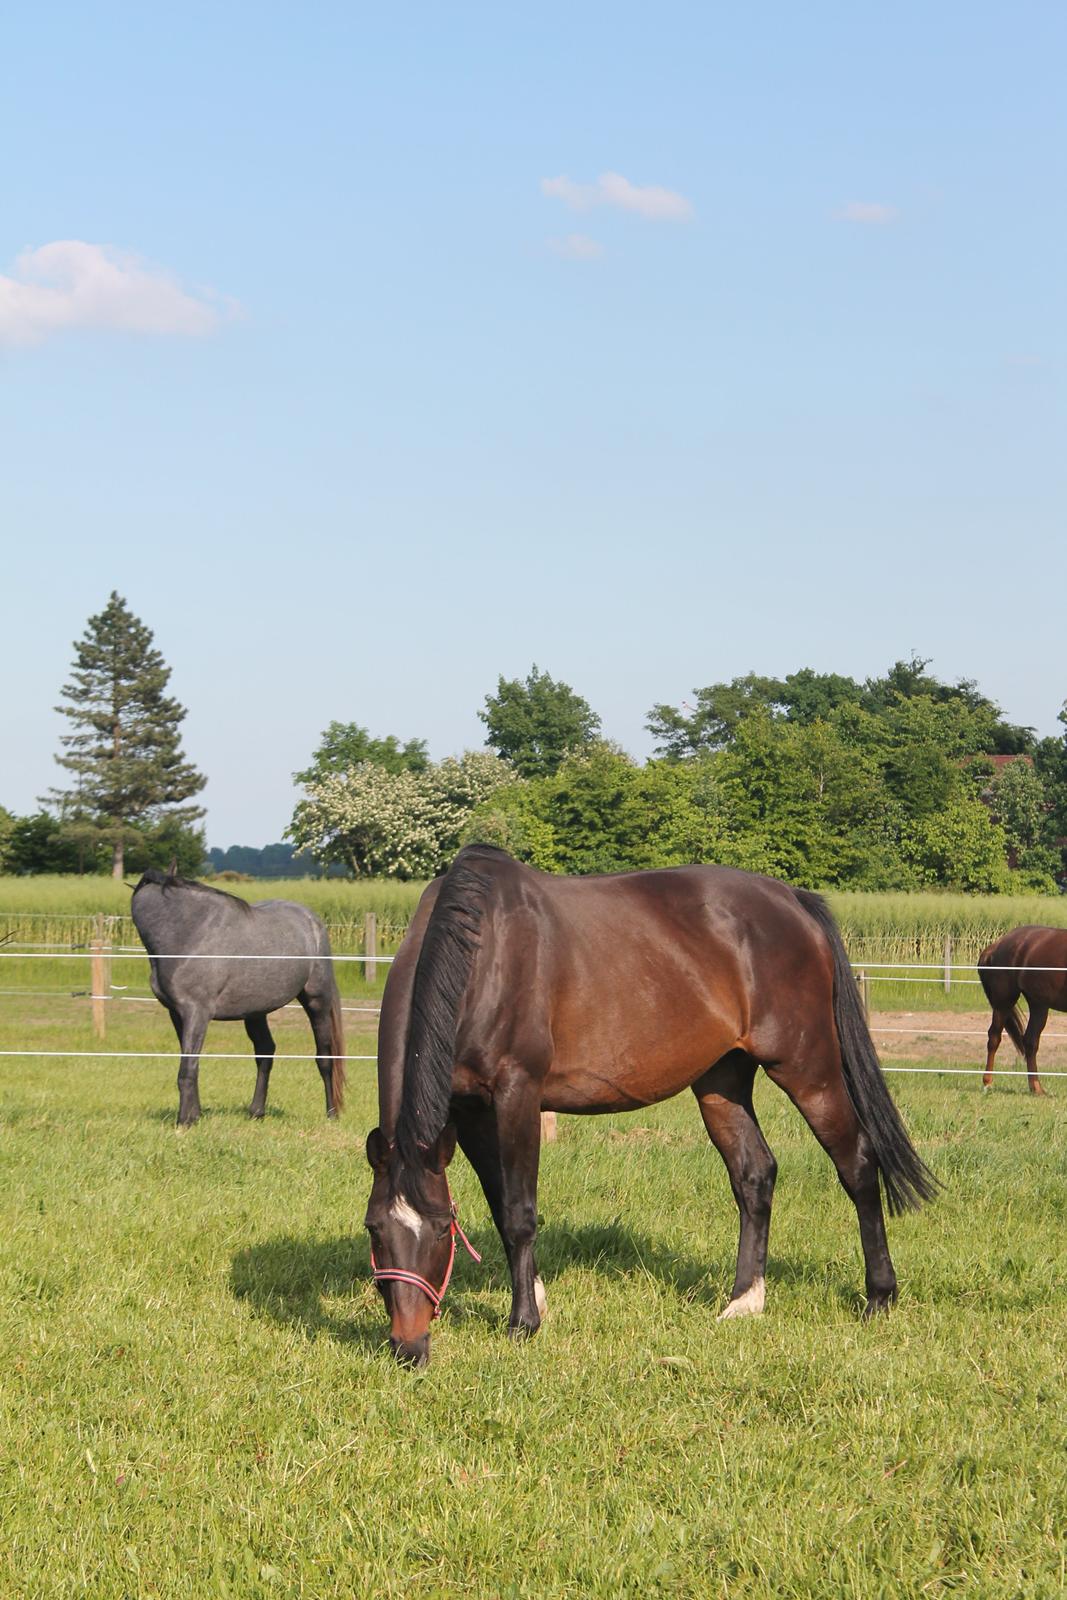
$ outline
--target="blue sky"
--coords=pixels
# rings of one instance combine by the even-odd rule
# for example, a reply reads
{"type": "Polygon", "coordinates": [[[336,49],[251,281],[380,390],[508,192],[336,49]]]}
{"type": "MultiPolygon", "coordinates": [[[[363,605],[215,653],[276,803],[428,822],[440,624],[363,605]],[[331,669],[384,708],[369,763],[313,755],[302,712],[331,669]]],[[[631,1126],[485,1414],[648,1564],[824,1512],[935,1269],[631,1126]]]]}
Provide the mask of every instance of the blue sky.
{"type": "Polygon", "coordinates": [[[500,675],[524,676],[533,662],[586,695],[612,738],[644,757],[648,707],[749,670],[781,674],[805,665],[867,677],[916,650],[944,677],[971,676],[1016,719],[1052,733],[1066,692],[1064,215],[1066,14],[1060,4],[965,5],[346,6],[26,6],[7,20],[0,72],[0,135],[6,158],[0,225],[0,504],[5,550],[1,613],[7,667],[0,802],[23,812],[54,782],[60,720],[52,710],[86,620],[116,587],[154,631],[184,705],[186,753],[206,772],[209,843],[263,843],[280,836],[293,807],[292,777],[333,717],[428,742],[437,757],[482,743],[477,710],[500,675]]]}

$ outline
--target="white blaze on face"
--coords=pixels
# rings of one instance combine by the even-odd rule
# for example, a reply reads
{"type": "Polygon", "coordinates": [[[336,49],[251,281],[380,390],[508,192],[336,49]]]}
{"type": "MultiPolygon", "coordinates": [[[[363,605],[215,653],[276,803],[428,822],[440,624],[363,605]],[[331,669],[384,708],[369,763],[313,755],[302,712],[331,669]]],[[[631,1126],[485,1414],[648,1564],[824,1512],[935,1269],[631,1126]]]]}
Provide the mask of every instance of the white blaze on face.
{"type": "Polygon", "coordinates": [[[761,1277],[753,1281],[749,1289],[728,1304],[717,1320],[727,1320],[739,1317],[762,1314],[765,1302],[765,1280],[761,1277]]]}
{"type": "Polygon", "coordinates": [[[390,1209],[390,1214],[396,1222],[413,1233],[417,1240],[420,1236],[423,1225],[423,1220],[402,1194],[398,1194],[396,1199],[390,1209]]]}

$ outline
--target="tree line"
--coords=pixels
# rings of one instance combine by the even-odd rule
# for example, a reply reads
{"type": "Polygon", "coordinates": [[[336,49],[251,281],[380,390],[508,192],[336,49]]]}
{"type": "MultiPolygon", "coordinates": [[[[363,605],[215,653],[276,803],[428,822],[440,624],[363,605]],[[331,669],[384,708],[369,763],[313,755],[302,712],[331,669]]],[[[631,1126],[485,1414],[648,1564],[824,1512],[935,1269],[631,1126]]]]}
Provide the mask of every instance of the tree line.
{"type": "Polygon", "coordinates": [[[170,673],[144,624],[114,591],[100,614],[89,619],[58,709],[69,721],[56,759],[70,783],[50,790],[37,813],[20,818],[0,807],[0,870],[137,872],[175,858],[184,873],[229,870],[269,876],[313,870],[403,878],[430,877],[470,838],[496,843],[543,870],[589,874],[714,860],[813,886],[868,889],[942,888],[1052,892],[1065,879],[1067,842],[1067,702],[1060,714],[1064,735],[1038,740],[1033,729],[1012,724],[973,681],[941,682],[921,657],[895,662],[883,676],[864,680],[804,668],[781,679],[750,674],[695,689],[689,703],[654,705],[646,715],[656,754],[642,764],[604,736],[600,717],[577,691],[534,666],[524,679],[500,679],[478,714],[485,727],[485,748],[433,762],[424,739],[377,736],[356,722],[330,722],[307,767],[293,776],[300,790],[284,844],[206,851],[197,796],[206,780],[183,755],[179,731],[186,710],[166,693],[170,673]]]}
{"type": "Polygon", "coordinates": [[[1067,736],[1037,740],[1032,729],[1011,724],[971,680],[946,684],[931,673],[929,661],[914,657],[865,682],[803,668],[781,680],[750,674],[695,690],[691,704],[653,706],[646,722],[657,743],[655,758],[641,764],[602,735],[600,719],[580,694],[534,667],[525,680],[500,680],[480,713],[489,749],[431,764],[421,741],[373,740],[359,724],[331,724],[309,768],[297,775],[303,790],[288,836],[323,861],[345,862],[355,875],[425,876],[443,867],[461,843],[478,837],[546,870],[571,873],[609,872],[708,861],[764,872],[796,883],[837,888],[1053,892],[1064,875],[1067,838],[1067,736]]]}

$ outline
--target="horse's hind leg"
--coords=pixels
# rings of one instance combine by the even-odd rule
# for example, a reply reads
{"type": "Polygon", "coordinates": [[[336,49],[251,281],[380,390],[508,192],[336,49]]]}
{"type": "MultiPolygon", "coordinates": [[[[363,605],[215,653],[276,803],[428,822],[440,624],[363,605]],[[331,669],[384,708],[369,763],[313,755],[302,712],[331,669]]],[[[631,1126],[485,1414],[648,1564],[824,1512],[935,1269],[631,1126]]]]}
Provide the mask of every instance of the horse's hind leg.
{"type": "Polygon", "coordinates": [[[888,1248],[879,1182],[879,1169],[871,1141],[861,1125],[847,1093],[839,1057],[835,1045],[833,1059],[823,1063],[810,1060],[795,1068],[784,1061],[764,1069],[792,1100],[835,1165],[840,1182],[856,1208],[865,1263],[867,1301],[864,1317],[886,1309],[897,1299],[897,1282],[888,1248]]]}
{"type": "Polygon", "coordinates": [[[1029,1089],[1032,1094],[1044,1096],[1047,1092],[1041,1084],[1037,1072],[1037,1055],[1041,1035],[1047,1021],[1049,1010],[1049,1006],[1031,1001],[1028,1019],[1023,1042],[1028,1078],[1029,1089]]]}
{"type": "Polygon", "coordinates": [[[270,1077],[276,1047],[265,1014],[252,1014],[244,1019],[246,1032],[253,1046],[257,1069],[257,1078],[253,1098],[249,1108],[249,1117],[257,1119],[264,1118],[270,1077]]]}
{"type": "Polygon", "coordinates": [[[459,1143],[478,1176],[505,1249],[512,1282],[512,1302],[508,1331],[515,1339],[534,1334],[539,1327],[546,1307],[544,1289],[536,1268],[535,1254],[537,1177],[540,1148],[539,1102],[531,1095],[508,1096],[505,1092],[492,1107],[460,1102],[452,1107],[459,1143]]]}
{"type": "Polygon", "coordinates": [[[757,1064],[749,1056],[733,1051],[692,1085],[709,1137],[725,1163],[740,1216],[740,1232],[735,1278],[730,1301],[719,1320],[763,1312],[765,1296],[765,1274],[772,1201],[777,1165],[761,1131],[752,1104],[752,1091],[757,1064]]]}
{"type": "Polygon", "coordinates": [[[992,1016],[987,1038],[987,1054],[985,1070],[982,1078],[983,1087],[989,1087],[992,1083],[995,1057],[1002,1039],[1004,1029],[1012,1009],[1013,1003],[1006,1006],[993,1005],[992,1016]]]}
{"type": "MultiPolygon", "coordinates": [[[[312,1029],[314,1037],[317,1064],[324,1087],[327,1118],[335,1118],[338,1113],[337,1098],[335,1092],[334,1036],[332,1022],[332,994],[309,993],[305,988],[297,997],[304,1009],[312,1029]]],[[[343,1063],[338,1063],[339,1075],[343,1074],[343,1063]]]]}

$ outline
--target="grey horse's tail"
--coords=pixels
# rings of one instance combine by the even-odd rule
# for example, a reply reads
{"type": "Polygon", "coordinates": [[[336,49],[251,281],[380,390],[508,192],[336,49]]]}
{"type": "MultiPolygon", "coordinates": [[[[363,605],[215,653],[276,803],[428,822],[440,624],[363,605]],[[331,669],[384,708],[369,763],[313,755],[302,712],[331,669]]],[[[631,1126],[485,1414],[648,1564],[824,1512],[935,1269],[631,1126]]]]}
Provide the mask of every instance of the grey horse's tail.
{"type": "Polygon", "coordinates": [[[330,1016],[332,1068],[331,1081],[332,1094],[335,1113],[339,1113],[343,1109],[346,1080],[345,1059],[345,1043],[341,1007],[341,998],[335,983],[331,1004],[330,1016]]]}

